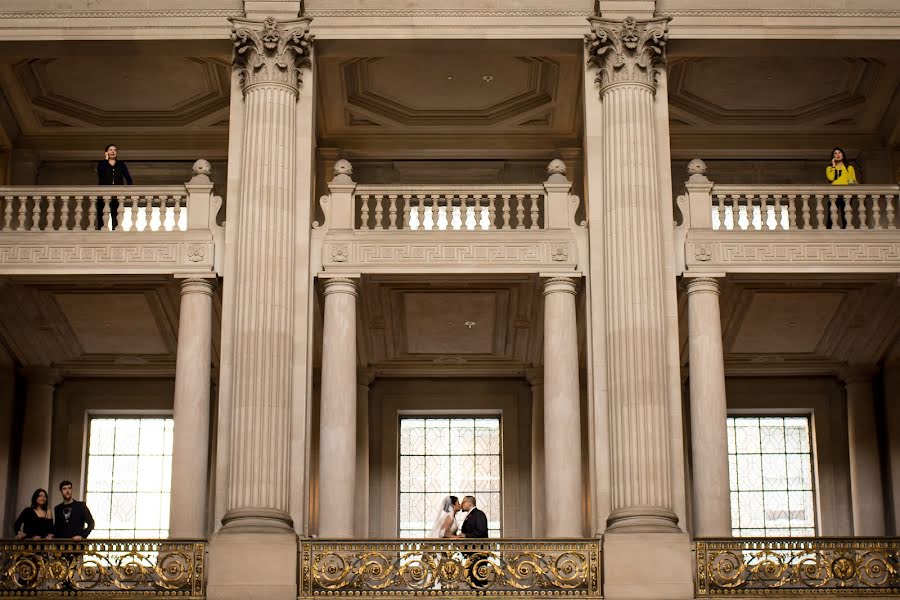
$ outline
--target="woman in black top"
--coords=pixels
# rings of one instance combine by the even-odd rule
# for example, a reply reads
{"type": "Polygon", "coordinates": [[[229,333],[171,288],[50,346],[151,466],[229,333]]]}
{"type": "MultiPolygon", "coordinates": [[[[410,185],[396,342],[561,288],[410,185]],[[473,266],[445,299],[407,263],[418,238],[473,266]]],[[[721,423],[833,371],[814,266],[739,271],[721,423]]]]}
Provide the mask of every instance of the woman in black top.
{"type": "Polygon", "coordinates": [[[53,539],[53,522],[48,503],[48,495],[45,489],[38,489],[33,494],[30,507],[24,508],[14,523],[14,529],[17,539],[29,538],[34,539],[53,539]]]}

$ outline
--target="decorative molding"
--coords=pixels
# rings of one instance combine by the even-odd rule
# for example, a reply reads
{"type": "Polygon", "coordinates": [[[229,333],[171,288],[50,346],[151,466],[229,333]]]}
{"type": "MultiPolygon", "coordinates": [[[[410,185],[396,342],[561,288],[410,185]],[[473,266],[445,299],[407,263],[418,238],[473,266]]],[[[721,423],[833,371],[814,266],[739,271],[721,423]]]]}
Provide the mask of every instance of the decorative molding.
{"type": "Polygon", "coordinates": [[[900,17],[900,11],[892,10],[858,9],[745,9],[677,9],[659,12],[658,17],[725,17],[729,18],[742,17],[832,17],[836,18],[859,17],[894,18],[900,17]]]}
{"type": "Polygon", "coordinates": [[[82,268],[87,272],[106,269],[110,272],[116,272],[121,270],[143,272],[211,272],[213,268],[213,258],[215,251],[215,243],[211,241],[195,242],[155,242],[151,243],[121,242],[104,243],[90,242],[82,243],[46,242],[53,234],[40,235],[42,242],[36,243],[21,239],[28,234],[14,236],[19,240],[12,240],[13,234],[6,234],[0,242],[0,273],[41,273],[50,270],[63,270],[69,272],[82,268]]]}
{"type": "Polygon", "coordinates": [[[70,10],[28,11],[0,11],[0,19],[33,18],[62,18],[66,19],[77,18],[188,18],[228,18],[244,16],[244,10],[220,9],[169,9],[165,10],[136,10],[132,11],[122,10],[74,11],[70,10]]]}
{"type": "Polygon", "coordinates": [[[311,64],[311,52],[314,35],[309,32],[310,19],[293,20],[280,23],[273,17],[268,17],[262,22],[232,19],[233,25],[231,37],[234,46],[233,61],[235,66],[239,71],[241,86],[245,93],[253,86],[261,84],[286,85],[296,92],[302,82],[302,69],[311,64]]]}
{"type": "Polygon", "coordinates": [[[900,241],[842,241],[833,239],[842,235],[838,234],[828,241],[783,241],[733,242],[687,240],[686,245],[687,271],[702,272],[771,271],[801,272],[813,267],[820,272],[824,270],[846,272],[858,269],[862,272],[873,271],[900,271],[900,241]]]}
{"type": "Polygon", "coordinates": [[[655,89],[656,73],[665,65],[665,48],[668,37],[668,17],[639,21],[632,17],[627,17],[622,21],[591,17],[589,21],[592,29],[591,33],[585,35],[585,41],[590,57],[588,62],[599,69],[595,82],[600,84],[601,94],[612,85],[623,83],[642,84],[655,89]]]}
{"type": "Polygon", "coordinates": [[[368,9],[353,8],[349,9],[332,9],[310,10],[303,13],[311,17],[349,17],[356,18],[365,17],[372,18],[425,17],[448,18],[505,18],[528,17],[575,17],[586,18],[590,16],[590,11],[572,10],[534,9],[368,9]]]}

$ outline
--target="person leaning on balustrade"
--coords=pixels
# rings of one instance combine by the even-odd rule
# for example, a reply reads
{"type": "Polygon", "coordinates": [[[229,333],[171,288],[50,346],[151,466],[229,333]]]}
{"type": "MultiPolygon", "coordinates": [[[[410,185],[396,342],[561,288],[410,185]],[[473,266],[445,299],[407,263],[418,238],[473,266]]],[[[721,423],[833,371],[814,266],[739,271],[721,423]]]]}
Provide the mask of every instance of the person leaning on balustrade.
{"type": "MultiPolygon", "coordinates": [[[[104,186],[109,185],[133,185],[133,181],[126,163],[117,159],[117,147],[113,144],[108,144],[105,150],[105,159],[97,162],[98,185],[104,186]]],[[[110,222],[114,231],[118,225],[117,213],[119,204],[117,198],[112,198],[110,205],[110,222]]],[[[103,198],[97,200],[97,230],[103,229],[103,198]]]]}
{"type": "Polygon", "coordinates": [[[14,533],[17,539],[54,539],[54,524],[49,507],[48,492],[40,487],[33,493],[30,506],[23,509],[14,524],[14,533]]]}
{"type": "MultiPolygon", "coordinates": [[[[858,183],[856,173],[854,167],[845,163],[845,154],[842,148],[836,147],[832,150],[831,163],[826,168],[826,178],[833,185],[853,185],[858,183]]],[[[845,201],[842,197],[835,200],[837,210],[839,227],[842,229],[846,228],[846,219],[844,213],[845,201]]],[[[833,226],[831,219],[830,210],[826,220],[826,228],[831,229],[833,226]]]]}
{"type": "Polygon", "coordinates": [[[57,538],[70,538],[77,541],[87,537],[95,527],[94,518],[85,503],[72,499],[72,482],[65,480],[58,485],[64,501],[54,508],[55,534],[57,538]]]}

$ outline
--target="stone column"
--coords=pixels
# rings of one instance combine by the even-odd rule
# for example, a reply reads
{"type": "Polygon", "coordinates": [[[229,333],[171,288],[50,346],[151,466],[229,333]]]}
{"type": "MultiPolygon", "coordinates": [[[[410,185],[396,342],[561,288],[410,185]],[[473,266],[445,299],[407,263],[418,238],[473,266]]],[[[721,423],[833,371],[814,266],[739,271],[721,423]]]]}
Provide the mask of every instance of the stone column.
{"type": "Polygon", "coordinates": [[[630,17],[621,22],[591,17],[592,33],[585,36],[591,61],[600,70],[598,75],[604,148],[602,196],[605,217],[598,225],[604,230],[606,310],[612,488],[611,514],[608,519],[609,528],[633,527],[641,530],[676,531],[677,518],[673,510],[667,403],[665,302],[663,292],[658,169],[668,167],[658,164],[654,146],[655,140],[654,99],[656,70],[662,65],[667,34],[666,18],[638,22],[630,17]]]}
{"type": "Polygon", "coordinates": [[[323,293],[325,298],[323,336],[319,459],[319,538],[352,538],[354,533],[357,461],[356,454],[357,435],[356,334],[356,285],[351,278],[339,277],[325,280],[323,293]]]}
{"type": "MultiPolygon", "coordinates": [[[[278,22],[271,17],[262,22],[233,18],[234,69],[239,73],[241,97],[232,98],[232,102],[243,102],[243,150],[241,154],[239,215],[233,250],[233,304],[230,308],[231,330],[230,419],[228,485],[222,529],[210,549],[209,588],[210,598],[296,598],[296,538],[290,513],[290,464],[293,382],[295,275],[303,265],[298,265],[295,241],[304,234],[297,231],[297,212],[309,209],[297,201],[298,93],[309,68],[313,37],[309,32],[309,19],[278,22]]],[[[304,311],[297,318],[307,319],[304,311]]]]}
{"type": "Polygon", "coordinates": [[[17,495],[18,499],[17,507],[29,506],[33,492],[39,488],[47,489],[50,495],[58,492],[50,482],[50,462],[52,442],[53,404],[55,387],[61,380],[59,373],[54,369],[43,367],[31,367],[22,370],[27,382],[27,390],[19,467],[17,495]]]}
{"type": "Polygon", "coordinates": [[[545,478],[544,411],[544,384],[542,371],[528,372],[528,381],[530,385],[532,394],[531,457],[532,507],[532,537],[539,538],[545,536],[546,518],[546,497],[545,478]]]}
{"type": "Polygon", "coordinates": [[[369,386],[372,380],[372,371],[360,371],[357,376],[356,444],[356,483],[355,506],[355,537],[359,539],[369,538],[369,447],[370,443],[369,432],[369,412],[370,408],[369,399],[369,386]]]}
{"type": "Polygon", "coordinates": [[[169,532],[170,538],[207,538],[209,424],[210,412],[212,309],[213,281],[201,278],[186,278],[181,283],[181,299],[179,323],[174,400],[174,428],[169,532]]]}
{"type": "Polygon", "coordinates": [[[548,537],[581,537],[583,533],[582,457],[576,311],[576,281],[568,277],[549,277],[544,284],[544,347],[543,351],[544,371],[544,435],[545,507],[554,507],[547,511],[544,534],[548,537]]]}
{"type": "Polygon", "coordinates": [[[885,536],[885,509],[875,407],[872,384],[873,369],[856,367],[850,367],[843,377],[846,387],[848,435],[850,462],[851,495],[854,536],[885,536]]]}
{"type": "Polygon", "coordinates": [[[714,277],[697,277],[689,280],[687,285],[690,386],[690,397],[693,499],[693,536],[698,537],[731,537],[731,528],[729,473],[727,447],[725,377],[719,299],[719,284],[714,277]]]}

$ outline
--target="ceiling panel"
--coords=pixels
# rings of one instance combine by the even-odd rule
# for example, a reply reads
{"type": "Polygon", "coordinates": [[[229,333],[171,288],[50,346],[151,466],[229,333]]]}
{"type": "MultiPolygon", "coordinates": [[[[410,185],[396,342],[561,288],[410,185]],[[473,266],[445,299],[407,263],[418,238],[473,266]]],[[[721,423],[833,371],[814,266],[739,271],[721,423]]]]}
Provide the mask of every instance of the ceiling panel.
{"type": "Polygon", "coordinates": [[[78,293],[72,294],[58,293],[53,295],[65,315],[81,346],[87,354],[165,354],[169,351],[160,331],[155,315],[145,295],[140,293],[120,294],[78,293]]]}

